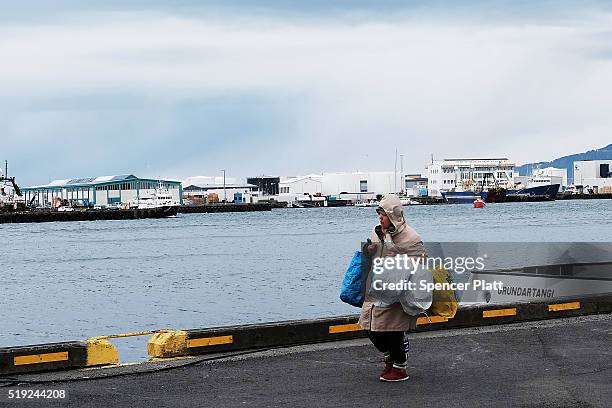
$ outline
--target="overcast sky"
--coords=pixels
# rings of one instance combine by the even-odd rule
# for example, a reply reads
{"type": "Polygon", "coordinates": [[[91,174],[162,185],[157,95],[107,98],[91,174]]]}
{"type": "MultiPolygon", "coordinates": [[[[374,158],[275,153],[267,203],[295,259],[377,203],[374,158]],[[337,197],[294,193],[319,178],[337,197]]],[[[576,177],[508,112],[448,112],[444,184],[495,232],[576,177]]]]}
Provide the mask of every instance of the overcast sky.
{"type": "Polygon", "coordinates": [[[195,175],[219,175],[222,168],[235,177],[264,174],[293,175],[326,171],[393,170],[395,149],[404,156],[404,170],[420,173],[430,158],[504,156],[520,164],[598,148],[612,142],[612,9],[603,2],[485,2],[486,7],[473,2],[327,1],[113,1],[54,1],[3,3],[0,18],[0,160],[9,159],[10,171],[22,185],[44,184],[52,179],[117,174],[180,179],[195,175]]]}

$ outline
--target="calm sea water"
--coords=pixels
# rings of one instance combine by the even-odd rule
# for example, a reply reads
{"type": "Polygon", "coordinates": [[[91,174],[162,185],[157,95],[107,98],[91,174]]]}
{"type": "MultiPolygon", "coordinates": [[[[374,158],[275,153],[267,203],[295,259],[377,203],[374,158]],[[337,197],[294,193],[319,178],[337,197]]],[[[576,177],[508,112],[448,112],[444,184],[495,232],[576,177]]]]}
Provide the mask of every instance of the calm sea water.
{"type": "MultiPolygon", "coordinates": [[[[0,290],[0,346],[7,346],[81,339],[100,335],[170,328],[182,329],[349,314],[358,312],[338,299],[339,285],[350,257],[377,222],[374,208],[281,209],[270,212],[214,214],[183,214],[173,219],[0,225],[0,242],[2,246],[0,290]]],[[[479,211],[468,205],[414,206],[404,208],[410,223],[428,241],[612,241],[612,200],[586,200],[512,204],[493,204],[479,211]]],[[[124,360],[133,360],[146,354],[145,337],[138,344],[128,340],[121,355],[124,360]]]]}

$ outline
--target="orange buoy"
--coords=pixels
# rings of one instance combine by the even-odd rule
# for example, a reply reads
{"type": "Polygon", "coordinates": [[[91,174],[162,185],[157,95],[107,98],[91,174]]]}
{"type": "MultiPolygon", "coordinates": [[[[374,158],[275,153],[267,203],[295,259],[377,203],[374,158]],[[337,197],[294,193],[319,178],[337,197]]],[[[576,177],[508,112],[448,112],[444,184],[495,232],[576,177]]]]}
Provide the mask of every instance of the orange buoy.
{"type": "Polygon", "coordinates": [[[473,203],[474,208],[484,208],[486,204],[484,200],[480,199],[476,199],[473,203]]]}

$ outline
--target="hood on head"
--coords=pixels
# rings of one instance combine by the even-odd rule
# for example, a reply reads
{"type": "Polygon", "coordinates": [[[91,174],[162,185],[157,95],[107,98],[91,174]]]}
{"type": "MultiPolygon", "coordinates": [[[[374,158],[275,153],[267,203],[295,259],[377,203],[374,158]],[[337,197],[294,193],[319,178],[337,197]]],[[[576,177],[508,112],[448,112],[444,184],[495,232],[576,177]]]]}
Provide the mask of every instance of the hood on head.
{"type": "Polygon", "coordinates": [[[405,224],[403,209],[401,202],[398,196],[394,194],[388,194],[381,199],[378,209],[382,209],[386,213],[395,229],[392,233],[392,235],[400,232],[403,228],[405,224]]]}

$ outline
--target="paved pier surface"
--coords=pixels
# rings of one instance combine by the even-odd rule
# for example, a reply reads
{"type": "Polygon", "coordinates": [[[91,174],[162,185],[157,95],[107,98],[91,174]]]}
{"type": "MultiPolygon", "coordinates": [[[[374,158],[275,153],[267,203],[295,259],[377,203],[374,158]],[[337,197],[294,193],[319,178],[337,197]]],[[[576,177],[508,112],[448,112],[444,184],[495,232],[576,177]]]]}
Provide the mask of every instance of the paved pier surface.
{"type": "MultiPolygon", "coordinates": [[[[612,314],[517,324],[414,334],[412,338],[409,363],[410,380],[399,383],[382,383],[377,379],[382,367],[379,354],[365,339],[273,350],[206,361],[210,356],[105,369],[16,376],[19,381],[63,380],[55,383],[32,384],[23,382],[19,387],[60,388],[68,390],[69,398],[65,405],[101,407],[118,406],[145,407],[271,407],[280,406],[303,407],[480,407],[608,407],[612,405],[612,314]]],[[[0,399],[0,405],[15,406],[19,404],[0,399]]],[[[4,394],[8,388],[0,388],[4,394]]]]}

